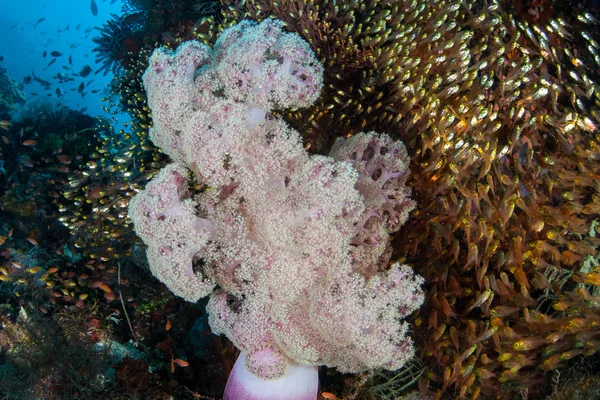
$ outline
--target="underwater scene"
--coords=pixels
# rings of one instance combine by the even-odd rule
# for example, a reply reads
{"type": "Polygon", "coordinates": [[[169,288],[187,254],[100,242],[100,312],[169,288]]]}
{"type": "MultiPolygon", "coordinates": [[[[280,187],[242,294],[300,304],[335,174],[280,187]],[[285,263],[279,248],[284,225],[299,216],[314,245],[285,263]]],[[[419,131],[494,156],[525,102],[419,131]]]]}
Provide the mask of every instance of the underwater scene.
{"type": "Polygon", "coordinates": [[[190,400],[477,400],[600,400],[600,0],[32,0],[25,2],[2,0],[0,61],[0,399],[31,400],[109,399],[190,400]]]}

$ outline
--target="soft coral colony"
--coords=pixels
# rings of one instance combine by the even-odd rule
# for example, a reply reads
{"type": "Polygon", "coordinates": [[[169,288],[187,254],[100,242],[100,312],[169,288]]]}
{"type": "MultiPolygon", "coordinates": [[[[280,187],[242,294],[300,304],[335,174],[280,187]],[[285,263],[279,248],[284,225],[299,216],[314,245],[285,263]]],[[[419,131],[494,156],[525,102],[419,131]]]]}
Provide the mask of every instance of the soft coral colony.
{"type": "Polygon", "coordinates": [[[225,334],[242,352],[227,384],[225,399],[316,399],[318,387],[317,365],[337,367],[341,372],[357,372],[378,367],[395,370],[403,366],[415,354],[405,318],[423,304],[422,280],[407,266],[391,262],[390,234],[402,227],[414,205],[407,184],[409,158],[403,144],[375,131],[336,141],[328,156],[307,154],[298,133],[270,111],[311,105],[318,97],[322,86],[323,68],[306,42],[296,34],[284,32],[282,22],[266,18],[260,25],[246,20],[224,31],[212,49],[197,42],[185,42],[174,52],[160,48],[153,53],[143,79],[154,121],[150,139],[173,159],[131,202],[129,211],[137,234],[146,242],[151,271],[176,294],[191,302],[210,295],[208,306],[210,327],[216,333],[225,334]],[[205,186],[200,190],[192,190],[192,180],[205,186]]]}

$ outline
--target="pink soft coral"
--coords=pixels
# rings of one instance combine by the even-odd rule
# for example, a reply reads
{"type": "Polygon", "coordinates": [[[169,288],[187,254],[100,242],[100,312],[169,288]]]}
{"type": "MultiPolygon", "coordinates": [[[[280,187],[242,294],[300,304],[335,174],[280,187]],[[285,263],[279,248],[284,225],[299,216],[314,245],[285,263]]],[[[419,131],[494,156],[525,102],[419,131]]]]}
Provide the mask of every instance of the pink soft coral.
{"type": "Polygon", "coordinates": [[[307,393],[286,394],[288,399],[316,397],[316,369],[305,366],[328,365],[349,373],[377,367],[400,369],[414,353],[407,324],[401,320],[422,305],[421,277],[415,276],[410,267],[390,262],[390,233],[399,229],[414,206],[405,183],[408,173],[408,157],[402,143],[372,132],[337,141],[329,156],[310,155],[303,149],[299,133],[271,113],[272,109],[308,106],[318,98],[322,85],[322,67],[307,44],[297,35],[283,32],[281,22],[268,19],[257,25],[246,20],[224,32],[213,50],[194,41],[182,44],[176,52],[160,49],[154,52],[144,78],[154,122],[150,138],[176,162],[160,172],[130,204],[130,215],[138,233],[148,246],[148,257],[153,273],[175,293],[192,302],[210,294],[209,321],[214,334],[224,334],[245,353],[228,386],[228,398],[257,398],[238,394],[250,376],[275,386],[284,378],[302,376],[311,386],[307,393]],[[193,195],[186,186],[192,175],[209,188],[193,195]]]}

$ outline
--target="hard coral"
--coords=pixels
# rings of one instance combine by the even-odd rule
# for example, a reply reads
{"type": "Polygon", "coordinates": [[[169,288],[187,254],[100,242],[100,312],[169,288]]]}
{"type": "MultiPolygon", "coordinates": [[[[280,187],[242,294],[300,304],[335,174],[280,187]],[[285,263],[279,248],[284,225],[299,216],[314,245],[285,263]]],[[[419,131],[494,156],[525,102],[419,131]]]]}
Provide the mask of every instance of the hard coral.
{"type": "Polygon", "coordinates": [[[147,243],[151,270],[176,293],[192,302],[212,293],[208,307],[212,332],[225,334],[248,355],[244,366],[260,378],[275,379],[285,374],[289,359],[309,365],[328,364],[346,372],[378,367],[398,369],[413,355],[411,340],[407,336],[408,325],[400,320],[418,308],[422,301],[421,281],[408,266],[396,263],[388,268],[390,232],[397,231],[414,205],[405,184],[409,160],[403,144],[372,132],[360,135],[349,141],[341,139],[329,156],[309,156],[301,145],[299,133],[271,114],[273,109],[308,106],[318,98],[322,83],[322,67],[308,47],[297,35],[282,32],[281,22],[268,19],[257,25],[247,20],[224,32],[216,43],[214,53],[206,46],[192,42],[183,44],[176,52],[156,50],[144,78],[154,122],[150,138],[176,161],[156,176],[146,190],[131,200],[130,215],[140,236],[147,243]],[[188,167],[198,181],[209,186],[199,193],[189,189],[190,174],[184,166],[188,167]]]}

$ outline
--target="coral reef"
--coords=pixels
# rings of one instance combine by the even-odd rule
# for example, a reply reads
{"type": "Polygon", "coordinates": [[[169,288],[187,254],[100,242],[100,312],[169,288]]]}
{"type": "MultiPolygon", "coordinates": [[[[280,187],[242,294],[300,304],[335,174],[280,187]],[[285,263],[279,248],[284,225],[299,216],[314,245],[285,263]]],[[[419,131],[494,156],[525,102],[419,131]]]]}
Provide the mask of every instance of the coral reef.
{"type": "MultiPolygon", "coordinates": [[[[105,120],[94,126],[98,134],[74,134],[85,127],[57,131],[42,120],[14,118],[2,126],[0,177],[2,192],[0,218],[0,313],[13,325],[21,307],[48,320],[59,317],[70,337],[88,331],[94,339],[127,341],[135,334],[149,359],[125,359],[117,366],[119,389],[110,398],[134,396],[124,385],[157,386],[150,396],[176,392],[177,398],[219,397],[236,355],[231,343],[220,337],[203,351],[191,345],[188,333],[205,304],[193,305],[175,298],[143,269],[130,266],[133,229],[123,223],[129,201],[169,160],[147,139],[152,118],[141,79],[153,49],[161,45],[174,48],[190,38],[212,46],[219,35],[245,18],[258,22],[271,17],[284,21],[286,30],[304,37],[324,67],[322,96],[306,109],[270,110],[270,118],[283,119],[301,134],[306,149],[312,154],[328,154],[338,137],[357,138],[360,131],[385,132],[404,142],[411,157],[408,182],[417,205],[407,223],[384,253],[386,260],[410,265],[425,278],[426,303],[413,320],[416,353],[423,364],[408,364],[406,372],[375,371],[348,376],[321,367],[320,378],[325,398],[368,399],[398,397],[419,375],[422,395],[440,398],[543,398],[553,391],[556,398],[590,396],[597,378],[599,294],[599,137],[599,13],[593,2],[576,0],[492,1],[337,1],[257,0],[212,2],[129,0],[122,20],[134,27],[136,41],[124,58],[113,88],[121,102],[110,106],[132,113],[131,133],[112,131],[105,120]],[[126,324],[125,309],[130,315],[132,329],[126,324]],[[118,283],[118,264],[124,278],[118,283]]],[[[191,197],[211,190],[194,180],[183,185],[191,197]]],[[[377,239],[376,225],[364,224],[367,233],[361,240],[377,239]]],[[[215,165],[228,166],[232,160],[224,157],[215,165]]],[[[57,122],[67,114],[56,109],[57,122]]]]}

